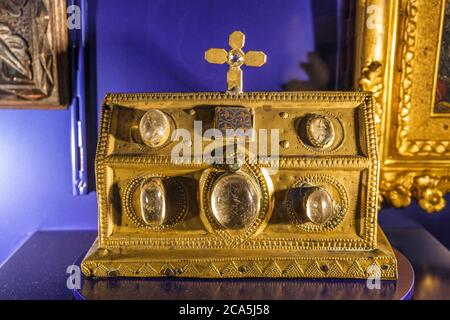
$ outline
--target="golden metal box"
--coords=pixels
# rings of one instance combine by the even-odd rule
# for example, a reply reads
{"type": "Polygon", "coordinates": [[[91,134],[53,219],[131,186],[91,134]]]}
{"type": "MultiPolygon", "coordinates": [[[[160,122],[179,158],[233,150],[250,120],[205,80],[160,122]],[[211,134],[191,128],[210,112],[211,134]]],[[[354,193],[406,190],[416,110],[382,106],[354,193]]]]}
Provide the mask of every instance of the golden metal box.
{"type": "Polygon", "coordinates": [[[82,264],[83,273],[88,276],[103,277],[158,277],[162,276],[214,278],[262,277],[363,278],[374,276],[393,280],[397,275],[396,258],[387,240],[377,225],[379,159],[371,93],[355,92],[242,92],[242,64],[261,65],[267,60],[263,52],[244,53],[242,49],[244,42],[243,34],[235,31],[230,38],[231,50],[210,49],[205,56],[209,62],[230,64],[227,93],[179,93],[111,94],[104,99],[96,162],[96,173],[99,208],[99,236],[82,264]],[[248,131],[253,134],[218,139],[218,135],[230,129],[248,131]],[[262,132],[272,134],[266,141],[270,151],[262,154],[262,132]]]}

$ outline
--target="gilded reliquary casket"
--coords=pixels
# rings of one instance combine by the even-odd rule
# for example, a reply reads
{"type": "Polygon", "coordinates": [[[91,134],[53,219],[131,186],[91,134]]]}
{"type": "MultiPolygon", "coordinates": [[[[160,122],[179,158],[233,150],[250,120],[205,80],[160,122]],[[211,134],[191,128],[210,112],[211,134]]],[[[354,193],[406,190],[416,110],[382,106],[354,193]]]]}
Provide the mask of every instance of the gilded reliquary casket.
{"type": "Polygon", "coordinates": [[[259,67],[265,64],[267,57],[262,51],[243,51],[245,35],[236,30],[229,37],[230,50],[214,48],[206,51],[205,58],[209,63],[230,65],[227,75],[228,89],[226,93],[178,93],[110,94],[104,100],[96,162],[97,186],[99,209],[99,236],[82,264],[84,275],[99,277],[160,277],[237,278],[241,277],[374,278],[395,279],[397,274],[395,254],[377,224],[379,161],[372,94],[359,92],[337,93],[303,92],[242,92],[243,66],[259,67]]]}
{"type": "Polygon", "coordinates": [[[86,276],[105,277],[158,277],[165,276],[211,278],[266,277],[351,278],[367,278],[375,267],[383,279],[395,279],[397,274],[395,255],[381,230],[377,226],[379,162],[371,93],[263,92],[246,93],[190,93],[110,94],[104,100],[96,163],[99,210],[99,237],[81,265],[86,276]],[[251,134],[229,136],[225,134],[228,129],[240,129],[251,134]]]}

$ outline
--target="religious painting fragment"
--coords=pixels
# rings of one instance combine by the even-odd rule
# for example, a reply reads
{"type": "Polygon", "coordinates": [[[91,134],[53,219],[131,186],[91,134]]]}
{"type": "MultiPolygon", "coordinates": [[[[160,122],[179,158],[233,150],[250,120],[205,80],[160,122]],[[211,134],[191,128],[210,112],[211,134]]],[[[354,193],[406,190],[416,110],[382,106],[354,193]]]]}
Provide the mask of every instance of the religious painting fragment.
{"type": "Polygon", "coordinates": [[[443,16],[442,35],[438,70],[436,91],[435,106],[435,113],[450,113],[450,1],[447,0],[445,4],[445,10],[443,16]]]}
{"type": "Polygon", "coordinates": [[[1,0],[0,5],[0,108],[61,108],[66,106],[69,92],[68,75],[68,32],[66,26],[66,2],[62,0],[1,0]]]}

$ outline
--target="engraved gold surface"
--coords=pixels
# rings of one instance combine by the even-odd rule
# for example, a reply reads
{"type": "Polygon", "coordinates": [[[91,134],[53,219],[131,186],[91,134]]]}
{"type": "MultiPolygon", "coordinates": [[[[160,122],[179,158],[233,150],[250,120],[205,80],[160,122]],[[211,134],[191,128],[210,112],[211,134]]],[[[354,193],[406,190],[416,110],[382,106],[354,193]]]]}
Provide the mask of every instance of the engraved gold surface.
{"type": "Polygon", "coordinates": [[[355,86],[374,93],[376,120],[379,135],[381,162],[381,174],[380,191],[384,198],[394,207],[404,207],[411,204],[411,199],[415,198],[423,209],[429,213],[441,210],[445,207],[444,195],[450,191],[450,134],[449,115],[444,113],[435,113],[435,104],[436,88],[445,6],[448,0],[432,0],[428,1],[412,0],[393,1],[375,0],[358,1],[356,16],[356,53],[355,86]]]}
{"type": "MultiPolygon", "coordinates": [[[[96,172],[99,209],[99,236],[97,242],[82,264],[82,270],[87,276],[110,277],[120,276],[238,277],[310,277],[367,278],[367,268],[374,263],[381,267],[383,278],[392,279],[396,277],[396,260],[391,248],[377,227],[378,182],[379,164],[373,107],[371,94],[360,92],[343,93],[299,92],[282,93],[268,92],[252,92],[237,95],[229,93],[184,93],[110,94],[104,100],[96,162],[96,172]],[[215,111],[218,106],[252,109],[256,129],[279,129],[280,141],[289,141],[289,148],[280,148],[278,162],[262,161],[250,164],[248,156],[240,166],[212,164],[201,161],[174,163],[171,159],[171,152],[179,141],[170,141],[157,150],[142,147],[143,142],[133,138],[133,132],[144,114],[150,110],[158,109],[168,114],[177,127],[194,133],[194,120],[203,122],[203,132],[214,127],[215,111]],[[235,229],[221,223],[215,216],[211,196],[221,177],[240,173],[259,195],[259,213],[235,229]],[[325,188],[333,200],[333,212],[330,218],[322,224],[295,220],[288,202],[293,191],[304,183],[325,188]],[[152,177],[163,177],[163,181],[172,181],[172,191],[165,190],[167,196],[175,195],[176,203],[166,211],[174,213],[159,227],[147,226],[140,216],[139,188],[152,177]],[[334,133],[333,146],[319,151],[305,145],[298,136],[298,123],[312,113],[333,120],[334,133]]],[[[228,207],[215,213],[235,212],[228,207]]],[[[201,140],[203,148],[212,142],[201,140]]],[[[250,191],[248,199],[254,199],[254,191],[250,191]]],[[[237,202],[243,201],[240,195],[237,202]]]]}

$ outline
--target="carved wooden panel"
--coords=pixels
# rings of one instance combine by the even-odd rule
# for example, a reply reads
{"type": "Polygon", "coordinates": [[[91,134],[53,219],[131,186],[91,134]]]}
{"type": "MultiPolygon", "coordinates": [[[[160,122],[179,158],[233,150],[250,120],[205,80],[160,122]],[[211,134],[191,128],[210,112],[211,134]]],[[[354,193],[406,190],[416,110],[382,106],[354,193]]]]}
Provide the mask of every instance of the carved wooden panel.
{"type": "Polygon", "coordinates": [[[67,105],[69,89],[68,80],[68,32],[66,26],[66,0],[0,0],[0,108],[27,108],[31,109],[46,108],[61,108],[67,105]]]}

